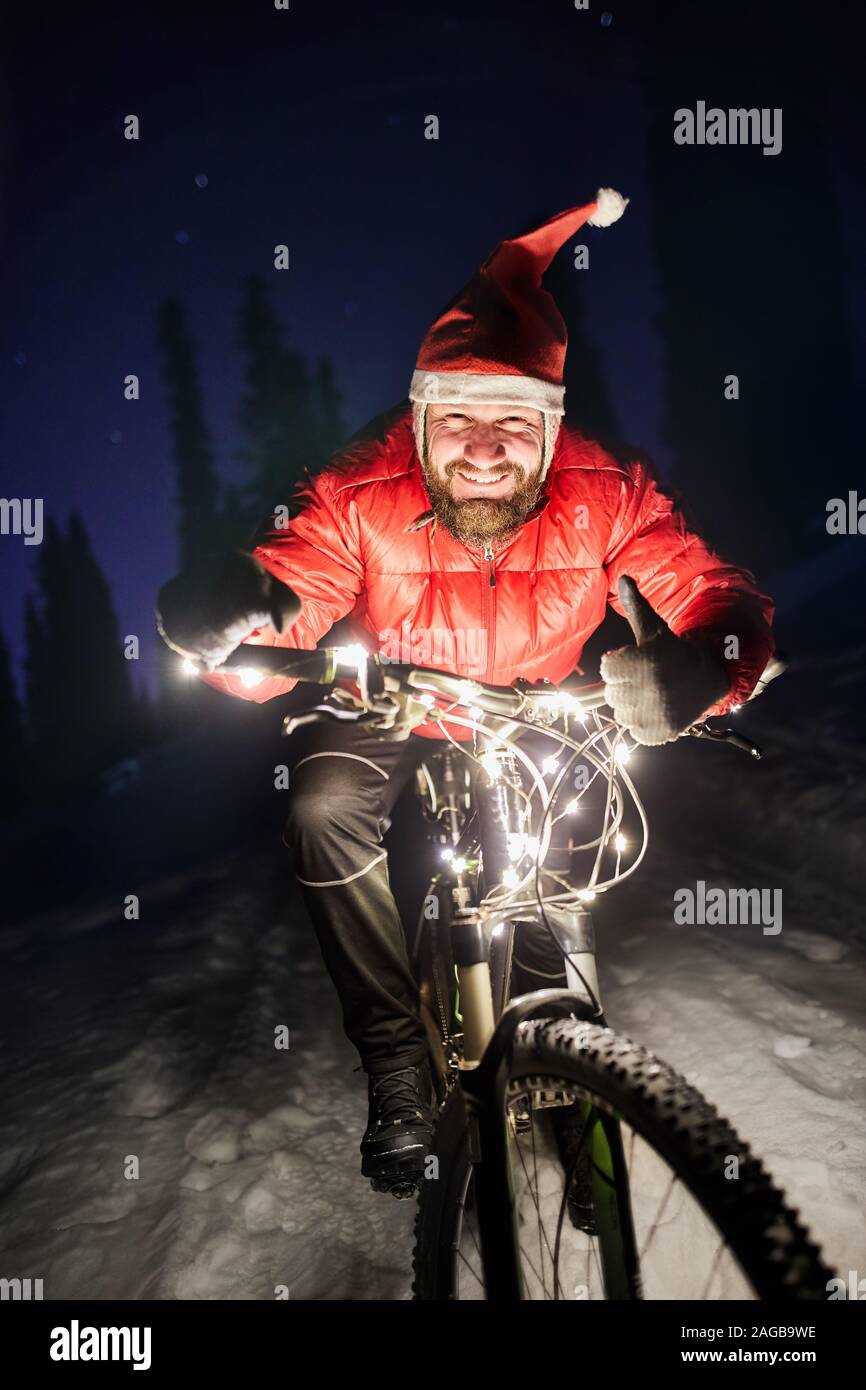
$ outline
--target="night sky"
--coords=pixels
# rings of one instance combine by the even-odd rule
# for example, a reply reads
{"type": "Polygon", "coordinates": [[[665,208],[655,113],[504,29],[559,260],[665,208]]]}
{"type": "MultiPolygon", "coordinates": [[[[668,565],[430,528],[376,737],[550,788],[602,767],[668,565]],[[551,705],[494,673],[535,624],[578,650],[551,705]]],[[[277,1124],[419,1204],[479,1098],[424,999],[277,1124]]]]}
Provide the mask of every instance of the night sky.
{"type": "MultiPolygon", "coordinates": [[[[664,474],[670,463],[660,424],[663,382],[657,277],[651,249],[645,132],[635,68],[641,5],[575,10],[573,3],[333,4],[293,0],[287,13],[259,3],[17,6],[6,20],[0,67],[0,461],[0,495],[44,497],[46,512],[61,521],[77,506],[112,585],[122,632],[142,635],[146,660],[154,651],[152,610],[155,591],[178,565],[167,409],[155,345],[156,313],[168,293],[180,297],[195,339],[207,418],[223,475],[233,476],[242,365],[235,341],[240,281],[252,271],[266,275],[291,347],[333,359],[349,432],[406,395],[419,341],[431,321],[497,241],[613,185],[633,200],[619,225],[593,242],[592,273],[584,277],[585,333],[598,350],[623,433],[649,450],[664,474]],[[141,402],[123,400],[125,374],[141,376],[141,402]],[[140,141],[122,139],[125,114],[141,117],[140,141]],[[290,247],[291,270],[273,271],[273,246],[290,247]],[[440,140],[424,140],[424,117],[440,117],[440,140]]],[[[832,93],[814,119],[836,116],[833,180],[846,213],[847,287],[859,377],[864,375],[862,252],[866,218],[858,135],[832,70],[851,33],[834,27],[845,6],[821,7],[813,53],[815,88],[832,93]]],[[[36,548],[2,536],[0,623],[21,661],[23,601],[34,582],[36,548]]],[[[785,62],[792,6],[780,6],[776,61],[785,62]]],[[[729,7],[706,4],[707,43],[729,7]]],[[[761,93],[736,92],[736,101],[761,105],[761,93]]],[[[808,275],[808,226],[802,228],[804,271],[808,275]]]]}

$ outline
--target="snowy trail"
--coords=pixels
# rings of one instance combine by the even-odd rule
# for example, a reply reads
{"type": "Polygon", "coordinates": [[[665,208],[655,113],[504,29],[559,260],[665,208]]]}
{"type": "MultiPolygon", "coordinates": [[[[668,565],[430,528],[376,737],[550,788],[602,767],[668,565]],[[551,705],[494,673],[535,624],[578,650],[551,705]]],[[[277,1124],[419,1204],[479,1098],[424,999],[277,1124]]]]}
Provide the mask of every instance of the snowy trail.
{"type": "Polygon", "coordinates": [[[45,921],[4,940],[27,975],[19,1016],[5,1020],[0,1108],[11,1120],[0,1132],[0,1247],[6,1275],[44,1279],[45,1298],[271,1299],[279,1284],[295,1299],[408,1297],[412,1206],[375,1198],[360,1178],[357,1147],[366,1115],[365,1094],[312,936],[286,930],[286,883],[276,874],[254,901],[246,888],[252,867],[246,855],[204,880],[156,885],[142,893],[142,920],[45,921]],[[274,1049],[274,1029],[283,1023],[289,1030],[289,1051],[274,1049]],[[140,1159],[140,1179],[123,1177],[128,1155],[140,1159]]]}
{"type": "MultiPolygon", "coordinates": [[[[43,1278],[45,1298],[271,1299],[282,1284],[293,1299],[404,1299],[409,1297],[413,1206],[375,1195],[359,1176],[358,1145],[366,1114],[365,1089],[353,1050],[343,1038],[337,1003],[281,854],[266,836],[262,847],[225,856],[201,870],[140,885],[141,921],[127,922],[119,909],[46,916],[0,933],[0,967],[8,983],[0,1034],[0,1245],[4,1277],[43,1278]],[[290,1050],[274,1049],[274,1028],[289,1028],[290,1050]],[[130,1154],[141,1164],[138,1181],[123,1176],[130,1154]]],[[[824,767],[825,781],[848,790],[846,846],[838,865],[822,853],[817,792],[810,776],[781,785],[771,770],[762,786],[775,803],[745,819],[750,789],[737,802],[738,765],[729,777],[717,763],[724,822],[716,839],[701,820],[695,836],[653,818],[652,852],[635,879],[597,907],[603,997],[611,1025],[653,1049],[703,1090],[765,1161],[838,1270],[866,1272],[866,1021],[862,1001],[866,948],[861,901],[863,825],[859,779],[824,767]],[[691,927],[673,924],[672,892],[700,877],[718,886],[780,886],[784,895],[784,930],[771,937],[755,926],[691,927]],[[799,844],[787,833],[800,819],[805,833],[799,844]]],[[[640,780],[657,778],[648,759],[640,780]]]]}
{"type": "MultiPolygon", "coordinates": [[[[670,911],[643,916],[640,903],[629,903],[606,940],[601,930],[602,982],[608,1018],[615,1029],[647,1045],[686,1076],[725,1115],[764,1162],[822,1246],[828,1262],[844,1270],[866,1268],[866,1129],[863,1119],[866,1096],[866,1030],[862,1002],[866,946],[845,943],[844,936],[813,931],[810,911],[794,911],[778,937],[761,935],[761,928],[747,925],[700,927],[674,925],[670,911]]],[[[655,883],[643,882],[644,901],[671,901],[670,869],[667,865],[655,883]]],[[[754,873],[733,874],[714,873],[711,881],[719,886],[755,883],[754,873]]],[[[786,902],[794,902],[795,883],[781,883],[786,902]]],[[[681,872],[676,883],[694,883],[696,876],[681,872]]]]}
{"type": "MultiPolygon", "coordinates": [[[[750,733],[768,750],[763,763],[745,765],[740,755],[687,742],[673,750],[639,751],[641,781],[651,787],[660,772],[671,793],[651,818],[651,853],[635,880],[605,904],[612,930],[599,933],[606,1010],[612,1026],[649,1046],[699,1087],[760,1156],[836,1269],[866,1274],[866,923],[863,909],[866,830],[862,749],[816,728],[804,738],[801,726],[781,710],[750,712],[750,733]],[[673,893],[700,880],[723,889],[756,887],[781,891],[782,929],[776,934],[764,933],[760,925],[675,925],[673,893]]],[[[862,655],[854,651],[849,658],[861,681],[862,655]]]]}

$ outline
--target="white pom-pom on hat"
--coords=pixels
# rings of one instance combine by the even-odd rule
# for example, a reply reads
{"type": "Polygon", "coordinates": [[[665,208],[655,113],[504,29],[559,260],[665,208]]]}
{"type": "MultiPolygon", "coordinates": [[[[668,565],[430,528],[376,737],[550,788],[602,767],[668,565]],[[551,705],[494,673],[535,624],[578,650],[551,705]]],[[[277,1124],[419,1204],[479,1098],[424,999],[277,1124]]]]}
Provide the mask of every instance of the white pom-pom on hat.
{"type": "Polygon", "coordinates": [[[596,210],[588,219],[589,225],[604,227],[611,225],[621,217],[629,200],[612,188],[603,188],[598,190],[596,201],[596,210]]]}

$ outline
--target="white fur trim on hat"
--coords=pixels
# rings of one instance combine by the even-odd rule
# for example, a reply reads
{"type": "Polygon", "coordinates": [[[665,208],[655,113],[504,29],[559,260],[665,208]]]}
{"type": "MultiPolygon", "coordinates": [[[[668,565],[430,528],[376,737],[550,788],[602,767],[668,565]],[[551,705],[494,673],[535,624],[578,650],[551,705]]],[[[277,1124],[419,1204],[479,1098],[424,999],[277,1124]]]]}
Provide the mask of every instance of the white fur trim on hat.
{"type": "Polygon", "coordinates": [[[629,200],[612,188],[603,188],[598,190],[596,198],[596,211],[588,219],[589,225],[601,227],[605,227],[610,225],[621,217],[629,200]]]}
{"type": "Polygon", "coordinates": [[[410,384],[409,399],[416,402],[459,404],[496,404],[531,407],[547,413],[563,415],[565,388],[536,378],[518,375],[447,372],[431,372],[415,370],[410,384]]]}

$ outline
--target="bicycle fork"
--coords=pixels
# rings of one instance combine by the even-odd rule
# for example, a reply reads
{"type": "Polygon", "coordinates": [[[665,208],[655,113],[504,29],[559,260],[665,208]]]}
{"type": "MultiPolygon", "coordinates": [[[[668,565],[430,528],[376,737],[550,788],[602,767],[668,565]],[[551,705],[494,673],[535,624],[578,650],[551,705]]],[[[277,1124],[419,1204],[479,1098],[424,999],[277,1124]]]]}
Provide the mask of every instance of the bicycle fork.
{"type": "MultiPolygon", "coordinates": [[[[464,1028],[464,1064],[471,1069],[479,1063],[496,1027],[490,960],[490,943],[493,935],[502,930],[514,930],[507,911],[488,915],[483,923],[476,907],[456,910],[452,926],[452,946],[459,987],[464,1028]]],[[[550,907],[547,912],[550,926],[563,953],[568,986],[590,1010],[594,1021],[603,1021],[600,1011],[600,992],[596,963],[594,928],[589,911],[550,907]]],[[[543,930],[543,924],[539,922],[537,928],[543,930]]],[[[540,996],[551,991],[539,991],[540,996]]]]}
{"type": "MultiPolygon", "coordinates": [[[[548,908],[548,920],[563,950],[567,979],[573,990],[540,990],[509,1003],[497,1021],[494,1016],[488,934],[499,925],[493,917],[483,924],[476,908],[460,910],[453,924],[452,939],[462,1004],[464,1027],[464,1057],[460,1070],[460,1083],[466,1106],[475,1183],[481,1249],[488,1300],[519,1301],[523,1293],[516,1206],[510,1161],[507,1095],[514,1035],[520,1023],[535,1018],[576,1016],[598,1024],[600,1003],[592,921],[588,911],[548,908]]],[[[587,1137],[593,1172],[592,1189],[607,1299],[623,1300],[640,1298],[639,1267],[631,1209],[628,1175],[618,1117],[596,1111],[586,1103],[591,1129],[587,1137]]]]}

